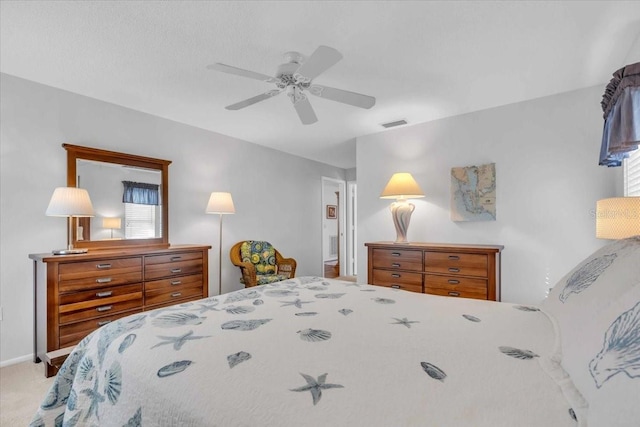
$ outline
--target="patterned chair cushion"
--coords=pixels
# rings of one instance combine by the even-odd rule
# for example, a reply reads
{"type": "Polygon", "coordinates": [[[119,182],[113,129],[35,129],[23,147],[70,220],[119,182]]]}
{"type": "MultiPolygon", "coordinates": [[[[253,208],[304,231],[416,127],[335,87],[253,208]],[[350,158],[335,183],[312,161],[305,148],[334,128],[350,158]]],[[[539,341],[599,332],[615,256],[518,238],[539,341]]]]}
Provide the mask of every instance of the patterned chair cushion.
{"type": "Polygon", "coordinates": [[[257,284],[260,285],[272,283],[281,281],[285,280],[289,278],[289,275],[277,274],[273,275],[257,275],[257,284]]]}
{"type": "MultiPolygon", "coordinates": [[[[266,275],[276,275],[276,261],[275,250],[269,242],[259,241],[245,241],[241,246],[241,257],[243,262],[251,262],[255,267],[259,282],[262,284],[262,280],[261,276],[266,275]]],[[[283,279],[273,279],[265,283],[272,283],[283,279]]]]}

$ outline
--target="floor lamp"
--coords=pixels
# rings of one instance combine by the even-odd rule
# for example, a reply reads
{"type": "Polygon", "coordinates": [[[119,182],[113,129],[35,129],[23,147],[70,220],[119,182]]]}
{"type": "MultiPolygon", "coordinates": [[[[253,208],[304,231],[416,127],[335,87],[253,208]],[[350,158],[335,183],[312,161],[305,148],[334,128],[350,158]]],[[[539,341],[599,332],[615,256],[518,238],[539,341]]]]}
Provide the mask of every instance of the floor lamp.
{"type": "Polygon", "coordinates": [[[212,192],[210,196],[206,211],[207,214],[220,214],[219,229],[219,292],[218,296],[222,294],[222,229],[223,215],[228,214],[234,214],[235,210],[231,194],[227,192],[212,192]]]}

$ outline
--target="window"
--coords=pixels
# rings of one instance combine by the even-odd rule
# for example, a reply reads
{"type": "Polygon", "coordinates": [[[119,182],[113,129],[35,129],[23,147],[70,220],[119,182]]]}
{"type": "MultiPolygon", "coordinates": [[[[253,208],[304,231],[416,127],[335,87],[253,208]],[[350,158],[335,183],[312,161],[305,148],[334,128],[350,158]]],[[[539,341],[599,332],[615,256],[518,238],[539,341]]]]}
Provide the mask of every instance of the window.
{"type": "Polygon", "coordinates": [[[640,196],[640,148],[631,152],[628,158],[623,162],[624,166],[623,172],[624,174],[624,196],[640,196]]]}
{"type": "Polygon", "coordinates": [[[153,205],[125,203],[125,237],[128,239],[138,239],[162,237],[160,229],[156,230],[157,224],[160,224],[160,218],[156,218],[162,210],[153,205]]]}

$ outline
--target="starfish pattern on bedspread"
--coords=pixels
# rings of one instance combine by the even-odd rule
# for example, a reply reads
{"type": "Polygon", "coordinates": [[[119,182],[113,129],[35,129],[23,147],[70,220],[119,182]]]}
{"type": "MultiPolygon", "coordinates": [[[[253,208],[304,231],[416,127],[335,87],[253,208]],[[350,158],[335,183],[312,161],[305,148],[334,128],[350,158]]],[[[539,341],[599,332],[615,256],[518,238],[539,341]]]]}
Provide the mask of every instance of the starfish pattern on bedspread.
{"type": "Polygon", "coordinates": [[[324,381],[326,381],[327,373],[320,375],[317,380],[311,376],[303,373],[299,373],[304,377],[307,382],[307,384],[303,386],[289,390],[297,392],[310,391],[312,395],[313,400],[313,404],[316,405],[320,401],[322,394],[322,389],[340,388],[344,388],[344,385],[334,384],[328,384],[324,381]]]}

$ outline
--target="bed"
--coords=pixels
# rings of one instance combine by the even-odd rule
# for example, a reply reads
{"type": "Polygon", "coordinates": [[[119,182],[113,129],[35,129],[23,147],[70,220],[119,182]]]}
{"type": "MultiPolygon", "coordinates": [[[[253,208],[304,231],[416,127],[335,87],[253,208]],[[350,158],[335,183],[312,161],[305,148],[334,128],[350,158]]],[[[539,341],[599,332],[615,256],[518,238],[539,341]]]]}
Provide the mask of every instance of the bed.
{"type": "Polygon", "coordinates": [[[581,262],[552,289],[549,298],[537,306],[440,297],[369,285],[315,277],[300,277],[127,317],[107,325],[85,338],[65,361],[30,426],[165,426],[558,426],[639,426],[640,418],[640,238],[631,238],[608,245],[581,262]]]}

